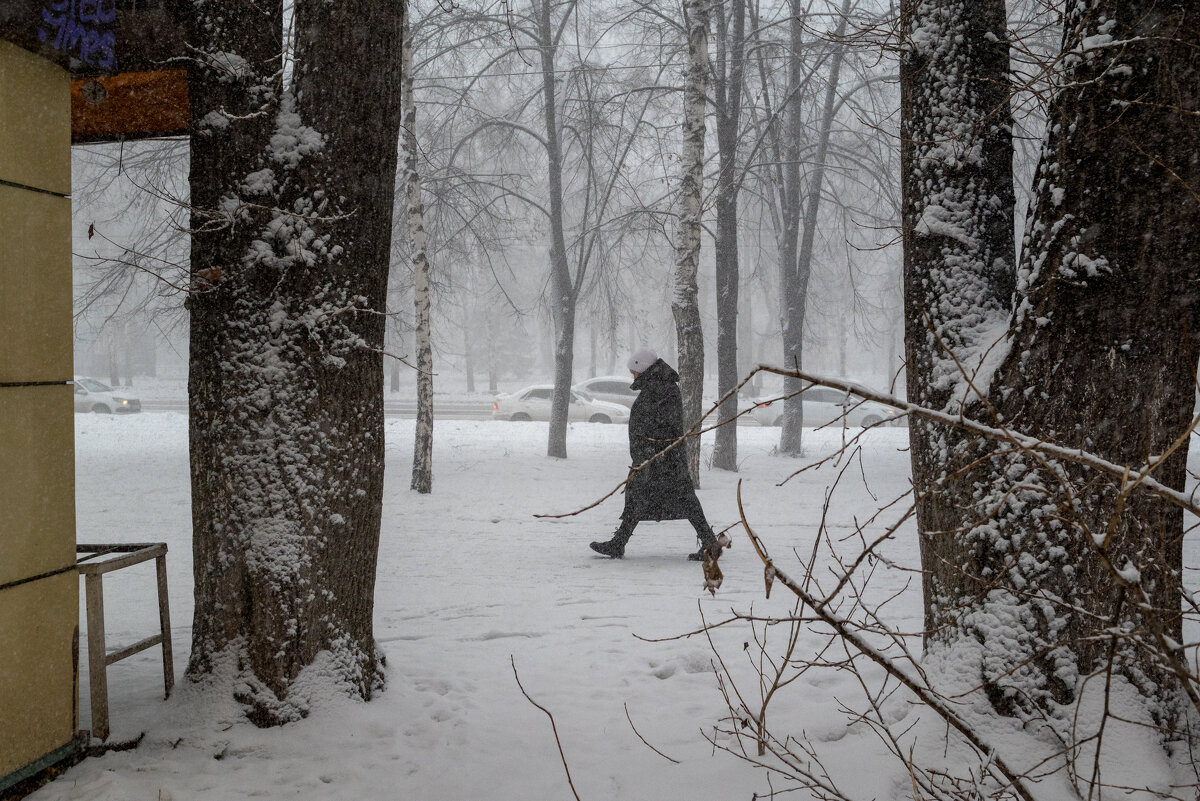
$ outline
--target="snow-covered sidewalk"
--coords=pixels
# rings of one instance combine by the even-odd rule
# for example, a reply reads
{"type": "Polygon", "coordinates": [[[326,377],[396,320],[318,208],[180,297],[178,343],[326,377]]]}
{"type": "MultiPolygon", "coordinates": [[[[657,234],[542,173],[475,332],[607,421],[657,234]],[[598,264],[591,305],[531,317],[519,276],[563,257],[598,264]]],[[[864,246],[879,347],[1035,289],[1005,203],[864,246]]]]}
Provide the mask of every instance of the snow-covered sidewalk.
{"type": "MultiPolygon", "coordinates": [[[[35,794],[33,799],[227,799],[236,798],[496,800],[571,798],[548,718],[523,698],[512,665],[532,698],[552,712],[577,792],[585,799],[729,799],[771,792],[763,772],[714,749],[704,737],[727,712],[712,671],[713,651],[705,636],[676,637],[728,616],[730,610],[782,613],[791,607],[784,591],[763,599],[763,568],[739,530],[723,561],[726,582],[714,598],[703,592],[700,566],[683,558],[696,546],[686,521],[642,525],[619,562],[590,553],[587,542],[610,535],[621,507],[619,495],[578,516],[551,520],[534,516],[569,512],[596,501],[622,478],[628,463],[624,427],[580,424],[569,429],[567,461],[547,458],[545,424],[447,421],[436,426],[434,493],[425,497],[409,491],[413,422],[388,419],[386,498],[376,597],[376,635],[387,655],[388,690],[369,704],[329,698],[306,720],[279,729],[256,730],[229,704],[215,709],[191,696],[185,679],[171,700],[163,702],[159,652],[154,648],[109,668],[112,743],[147,734],[138,749],[87,760],[35,794]],[[640,742],[639,734],[678,765],[640,742]]],[[[182,675],[189,649],[192,606],[187,417],[164,412],[127,417],[76,415],[79,537],[80,541],[167,541],[176,670],[182,675]]],[[[772,455],[779,429],[739,428],[740,473],[702,469],[701,501],[717,529],[737,520],[736,487],[741,480],[748,517],[778,559],[792,548],[807,556],[837,471],[827,466],[776,486],[793,471],[839,446],[842,431],[807,432],[809,456],[798,461],[772,455]]],[[[886,799],[906,780],[867,731],[847,728],[835,698],[855,694],[849,678],[822,671],[793,684],[771,707],[778,728],[832,744],[830,770],[844,764],[843,788],[886,799]],[[879,770],[862,770],[866,758],[879,770]]],[[[861,462],[846,472],[827,526],[847,531],[908,488],[907,429],[890,427],[866,433],[861,462]]],[[[140,639],[156,630],[152,566],[114,573],[105,584],[109,648],[140,639]]],[[[744,624],[715,630],[713,640],[730,665],[749,678],[744,624]]],[[[920,628],[920,590],[913,585],[891,607],[894,624],[909,631],[920,628]]],[[[902,561],[917,563],[911,523],[893,550],[902,561]]],[[[874,588],[882,595],[901,590],[907,578],[899,572],[874,588]]],[[[88,727],[86,672],[80,698],[81,727],[88,727]]]]}

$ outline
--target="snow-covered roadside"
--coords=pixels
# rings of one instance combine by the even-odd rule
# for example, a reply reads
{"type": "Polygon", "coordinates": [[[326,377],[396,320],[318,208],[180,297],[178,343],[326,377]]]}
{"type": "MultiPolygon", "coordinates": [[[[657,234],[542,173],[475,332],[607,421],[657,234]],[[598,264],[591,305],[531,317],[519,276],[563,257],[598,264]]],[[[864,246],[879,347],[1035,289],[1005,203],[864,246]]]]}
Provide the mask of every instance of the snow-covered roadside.
{"type": "MultiPolygon", "coordinates": [[[[744,798],[770,791],[763,772],[713,749],[703,736],[726,711],[711,669],[713,652],[702,636],[662,641],[726,616],[731,610],[781,613],[790,606],[779,588],[764,601],[762,568],[742,534],[722,561],[726,583],[713,599],[701,591],[700,567],[683,557],[695,544],[687,522],[644,524],[621,562],[595,557],[587,541],[608,536],[620,510],[619,497],[575,517],[555,520],[533,515],[570,512],[598,499],[621,479],[627,466],[624,427],[581,424],[570,427],[567,461],[545,457],[546,425],[443,420],[436,427],[434,493],[424,497],[408,491],[413,422],[389,418],[384,528],[377,585],[376,636],[387,652],[388,690],[369,705],[330,699],[308,719],[279,729],[259,730],[243,721],[230,706],[189,696],[186,680],[171,701],[162,702],[160,657],[155,648],[109,668],[113,743],[147,733],[138,749],[87,760],[35,794],[33,799],[189,799],[193,798],[420,799],[447,801],[571,798],[548,719],[522,696],[513,675],[514,662],[528,694],[552,712],[581,799],[744,798]],[[626,709],[641,736],[681,764],[673,764],[643,745],[626,718],[626,709]]],[[[121,418],[78,415],[77,425],[77,509],[80,541],[167,541],[177,671],[186,666],[192,609],[186,416],[166,413],[121,418]]],[[[808,432],[809,457],[798,461],[772,456],[778,429],[739,428],[741,472],[703,471],[701,501],[718,529],[737,520],[736,485],[741,480],[748,518],[779,559],[792,547],[806,556],[821,519],[826,490],[838,476],[832,466],[800,474],[779,488],[779,481],[840,444],[840,431],[808,432]]],[[[804,733],[820,744],[842,789],[861,798],[899,796],[908,777],[864,727],[848,728],[836,705],[858,694],[848,675],[825,671],[804,676],[773,703],[772,718],[780,732],[804,733]]],[[[861,456],[842,479],[827,527],[846,532],[908,488],[907,430],[892,428],[867,432],[861,456]]],[[[156,630],[152,568],[115,573],[105,583],[109,647],[130,643],[156,630]]],[[[744,625],[714,631],[714,641],[736,674],[748,678],[744,625]]],[[[894,626],[916,632],[921,616],[919,587],[913,585],[888,607],[894,626]]],[[[905,565],[918,561],[911,523],[888,552],[905,565]]],[[[872,588],[879,597],[900,591],[910,575],[888,572],[872,588]]],[[[81,726],[88,726],[86,679],[81,688],[81,726]]]]}

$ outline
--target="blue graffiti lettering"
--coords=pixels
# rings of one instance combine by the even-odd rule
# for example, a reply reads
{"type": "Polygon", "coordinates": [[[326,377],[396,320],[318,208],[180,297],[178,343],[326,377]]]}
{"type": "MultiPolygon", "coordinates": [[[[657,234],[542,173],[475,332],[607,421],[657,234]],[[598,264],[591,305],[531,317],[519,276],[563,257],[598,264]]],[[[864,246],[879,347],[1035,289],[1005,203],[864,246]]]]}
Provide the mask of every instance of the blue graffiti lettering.
{"type": "Polygon", "coordinates": [[[39,39],[50,44],[55,49],[76,55],[85,64],[104,69],[115,67],[115,32],[109,28],[116,19],[116,0],[48,0],[42,9],[43,26],[39,28],[39,39]]]}
{"type": "Polygon", "coordinates": [[[90,23],[109,24],[116,20],[116,0],[79,0],[79,18],[81,22],[90,23]]]}

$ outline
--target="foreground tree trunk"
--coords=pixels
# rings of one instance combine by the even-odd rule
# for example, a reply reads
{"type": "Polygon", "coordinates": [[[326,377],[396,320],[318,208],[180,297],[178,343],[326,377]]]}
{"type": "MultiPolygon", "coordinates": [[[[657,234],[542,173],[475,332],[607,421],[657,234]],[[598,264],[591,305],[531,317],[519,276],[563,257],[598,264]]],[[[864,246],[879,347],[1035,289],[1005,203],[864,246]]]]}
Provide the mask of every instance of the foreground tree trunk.
{"type": "MultiPolygon", "coordinates": [[[[914,404],[955,413],[970,396],[969,380],[983,354],[1006,329],[1015,282],[1014,203],[1008,42],[1005,0],[906,0],[901,7],[901,34],[905,47],[901,63],[901,153],[907,377],[907,396],[914,404]]],[[[923,566],[927,631],[938,626],[932,592],[937,584],[955,580],[959,562],[952,555],[955,531],[967,524],[955,494],[941,483],[949,464],[947,454],[960,451],[966,441],[962,433],[915,418],[909,422],[912,465],[923,566]]]]}
{"type": "MultiPolygon", "coordinates": [[[[686,0],[684,5],[688,42],[688,66],[685,74],[682,169],[676,249],[676,266],[672,307],[678,339],[678,367],[683,405],[683,421],[685,430],[691,427],[701,416],[704,369],[704,341],[698,303],[697,275],[700,255],[705,124],[708,60],[708,35],[710,0],[686,0]]],[[[694,437],[687,440],[688,465],[694,486],[699,486],[700,438],[694,437]]]]}
{"type": "MultiPolygon", "coordinates": [[[[1200,94],[1200,13],[1193,3],[1116,0],[1072,4],[1065,19],[1060,88],[1050,102],[1048,127],[1018,275],[1017,303],[999,367],[980,381],[1000,423],[1058,444],[1085,449],[1117,464],[1152,470],[1159,482],[1183,490],[1200,336],[1200,248],[1200,115],[1196,104],[1200,94]]],[[[965,658],[974,661],[993,705],[1002,712],[1046,723],[1074,741],[1102,733],[1071,714],[1085,693],[1107,694],[1129,687],[1171,740],[1184,716],[1180,684],[1170,672],[1183,655],[1180,617],[1183,519],[1179,508],[1079,467],[975,446],[952,466],[954,500],[972,514],[971,525],[942,539],[953,543],[943,556],[959,568],[932,576],[928,665],[934,670],[953,661],[960,676],[965,658]]],[[[973,405],[972,416],[986,417],[982,404],[973,405]]],[[[1139,717],[1127,704],[1120,716],[1139,717]]]]}
{"type": "Polygon", "coordinates": [[[282,86],[282,6],[245,0],[209,0],[185,11],[195,58],[188,64],[193,133],[190,175],[193,235],[189,393],[195,588],[195,612],[189,677],[228,688],[258,725],[278,724],[307,715],[315,682],[366,699],[382,684],[371,622],[383,479],[382,350],[399,121],[400,15],[388,0],[349,0],[336,6],[315,0],[294,3],[295,59],[291,87],[282,86]]]}
{"type": "MultiPolygon", "coordinates": [[[[418,146],[416,130],[416,105],[413,93],[413,47],[409,18],[404,12],[401,74],[402,78],[403,116],[402,125],[405,154],[405,175],[408,222],[412,253],[415,322],[417,410],[415,426],[413,464],[410,488],[424,494],[430,493],[432,488],[433,416],[433,364],[431,338],[429,263],[427,258],[424,213],[418,164],[418,146]]],[[[473,379],[470,369],[470,353],[467,349],[469,391],[473,391],[473,379]]]]}

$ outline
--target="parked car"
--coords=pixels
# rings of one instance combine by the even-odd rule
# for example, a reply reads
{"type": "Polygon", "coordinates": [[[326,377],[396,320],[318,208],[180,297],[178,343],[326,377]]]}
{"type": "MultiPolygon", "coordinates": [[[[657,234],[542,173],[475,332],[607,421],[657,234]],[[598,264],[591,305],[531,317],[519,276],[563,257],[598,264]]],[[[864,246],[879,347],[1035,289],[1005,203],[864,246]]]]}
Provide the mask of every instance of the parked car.
{"type": "Polygon", "coordinates": [[[74,380],[74,411],[79,412],[106,413],[135,413],[141,411],[141,401],[126,390],[117,390],[95,379],[76,376],[74,380]]]}
{"type": "Polygon", "coordinates": [[[621,404],[627,408],[631,407],[639,392],[631,389],[632,375],[625,376],[598,376],[575,384],[573,388],[586,394],[598,400],[621,404]]]}
{"type": "MultiPolygon", "coordinates": [[[[813,386],[802,392],[803,408],[803,423],[805,427],[818,427],[832,424],[841,426],[843,417],[847,426],[867,426],[879,424],[889,424],[901,415],[896,409],[864,399],[857,395],[826,387],[813,386]]],[[[764,426],[777,426],[781,424],[785,404],[781,394],[751,399],[753,406],[752,417],[764,426]]]]}
{"type": "MultiPolygon", "coordinates": [[[[497,395],[493,403],[493,419],[517,421],[548,421],[550,416],[553,385],[534,385],[509,394],[497,395]]],[[[575,422],[612,423],[628,423],[629,410],[622,405],[594,399],[587,393],[572,389],[568,411],[568,421],[575,422]]]]}

